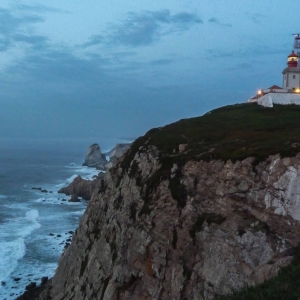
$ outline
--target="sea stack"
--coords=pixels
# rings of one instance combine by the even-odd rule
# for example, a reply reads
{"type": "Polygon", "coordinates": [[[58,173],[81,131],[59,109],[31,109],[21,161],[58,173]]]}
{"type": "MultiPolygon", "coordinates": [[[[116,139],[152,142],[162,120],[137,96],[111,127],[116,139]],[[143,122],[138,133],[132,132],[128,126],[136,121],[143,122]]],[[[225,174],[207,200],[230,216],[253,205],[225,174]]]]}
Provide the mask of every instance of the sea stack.
{"type": "Polygon", "coordinates": [[[85,161],[83,164],[83,166],[94,167],[101,170],[105,170],[105,165],[107,162],[105,155],[101,152],[100,146],[96,143],[94,144],[92,144],[88,149],[86,156],[85,161]]]}

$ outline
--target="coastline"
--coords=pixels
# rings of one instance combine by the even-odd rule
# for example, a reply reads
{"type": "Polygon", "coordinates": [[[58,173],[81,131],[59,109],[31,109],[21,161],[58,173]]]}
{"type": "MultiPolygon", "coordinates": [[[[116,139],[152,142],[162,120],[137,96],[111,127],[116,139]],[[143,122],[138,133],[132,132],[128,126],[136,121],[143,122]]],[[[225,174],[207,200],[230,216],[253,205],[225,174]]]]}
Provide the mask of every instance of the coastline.
{"type": "MultiPolygon", "coordinates": [[[[76,195],[76,200],[72,199],[74,195],[59,191],[75,183],[77,178],[81,178],[83,183],[92,190],[93,185],[102,178],[98,175],[102,172],[95,168],[81,165],[85,153],[79,148],[69,148],[63,152],[52,144],[49,150],[49,143],[43,148],[34,149],[35,144],[25,149],[18,146],[10,149],[4,144],[0,145],[0,164],[4,167],[0,173],[2,188],[0,184],[0,255],[6,259],[0,263],[0,299],[7,300],[16,298],[24,294],[27,286],[41,286],[41,280],[44,285],[49,278],[53,277],[60,257],[71,242],[73,234],[77,228],[81,217],[86,209],[88,196],[83,198],[81,194],[76,195]]],[[[107,153],[108,163],[112,163],[107,153]]]]}
{"type": "Polygon", "coordinates": [[[31,141],[27,142],[11,139],[1,139],[0,150],[0,251],[1,258],[0,267],[0,299],[14,299],[25,291],[25,287],[32,281],[39,283],[42,277],[52,277],[57,267],[59,259],[66,245],[70,243],[72,234],[76,229],[87,204],[86,200],[74,203],[68,201],[70,197],[57,193],[60,188],[69,184],[75,177],[79,175],[86,179],[98,174],[98,170],[82,166],[84,155],[84,149],[80,141],[71,145],[67,143],[61,144],[55,140],[42,142],[31,141]]]}
{"type": "MultiPolygon", "coordinates": [[[[87,201],[82,199],[77,202],[69,202],[69,197],[63,194],[58,193],[59,189],[69,183],[79,174],[86,179],[91,179],[99,172],[94,169],[77,165],[69,166],[71,172],[76,173],[62,183],[53,185],[49,184],[42,185],[39,187],[26,187],[27,192],[31,200],[27,203],[28,209],[22,221],[27,227],[24,226],[20,232],[23,231],[18,239],[12,241],[9,246],[15,248],[11,253],[15,255],[15,260],[10,271],[8,269],[9,276],[1,280],[0,294],[2,299],[14,299],[25,291],[26,286],[34,281],[39,286],[42,277],[49,278],[53,276],[57,266],[59,258],[64,251],[70,244],[72,236],[87,205],[87,201]],[[14,250],[19,254],[16,257],[14,250]]],[[[8,257],[10,253],[6,252],[7,264],[14,257],[8,257]]],[[[11,209],[17,207],[13,203],[6,206],[11,209]]],[[[2,199],[9,200],[9,198],[2,197],[2,199]]]]}

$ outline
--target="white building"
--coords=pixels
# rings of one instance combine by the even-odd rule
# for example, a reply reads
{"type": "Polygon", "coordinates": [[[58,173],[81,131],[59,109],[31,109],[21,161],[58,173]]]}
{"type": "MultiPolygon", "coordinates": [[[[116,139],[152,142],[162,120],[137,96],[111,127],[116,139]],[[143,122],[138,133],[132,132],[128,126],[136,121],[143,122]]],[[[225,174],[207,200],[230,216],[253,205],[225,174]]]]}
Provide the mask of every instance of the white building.
{"type": "Polygon", "coordinates": [[[300,61],[298,61],[300,57],[300,33],[295,35],[294,49],[298,51],[297,55],[293,50],[287,59],[287,67],[282,71],[283,77],[283,83],[282,88],[278,86],[274,85],[269,88],[260,90],[256,93],[258,94],[247,101],[250,102],[256,102],[263,106],[269,107],[273,107],[273,104],[280,104],[284,105],[293,104],[300,105],[300,61]]]}

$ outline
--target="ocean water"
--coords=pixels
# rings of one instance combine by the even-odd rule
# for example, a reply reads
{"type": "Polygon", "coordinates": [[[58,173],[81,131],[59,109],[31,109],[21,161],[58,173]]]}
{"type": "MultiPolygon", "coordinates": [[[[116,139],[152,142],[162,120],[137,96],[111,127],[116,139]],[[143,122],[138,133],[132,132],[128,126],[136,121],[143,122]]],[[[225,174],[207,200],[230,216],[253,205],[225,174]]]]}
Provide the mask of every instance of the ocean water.
{"type": "Polygon", "coordinates": [[[26,140],[0,139],[0,299],[14,299],[24,291],[26,286],[32,281],[39,283],[42,276],[53,277],[60,256],[65,247],[65,243],[70,241],[72,234],[76,229],[87,204],[85,200],[75,203],[68,202],[69,197],[56,192],[62,187],[67,185],[78,175],[87,179],[99,173],[94,169],[81,166],[85,156],[88,146],[96,142],[100,144],[102,150],[108,151],[117,143],[122,141],[107,139],[97,140],[93,139],[45,140],[26,140]],[[35,188],[48,190],[44,192],[35,188]]]}

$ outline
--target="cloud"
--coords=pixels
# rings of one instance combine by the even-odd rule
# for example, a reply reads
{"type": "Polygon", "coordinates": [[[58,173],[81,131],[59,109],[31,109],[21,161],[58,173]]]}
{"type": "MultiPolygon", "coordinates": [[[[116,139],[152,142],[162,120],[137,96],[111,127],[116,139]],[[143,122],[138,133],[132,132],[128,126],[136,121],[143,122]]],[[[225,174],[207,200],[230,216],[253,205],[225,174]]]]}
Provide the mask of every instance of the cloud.
{"type": "Polygon", "coordinates": [[[103,36],[99,35],[94,35],[90,37],[89,41],[79,46],[83,47],[81,48],[86,48],[88,47],[97,45],[103,42],[104,39],[103,36]]]}
{"type": "Polygon", "coordinates": [[[218,19],[214,17],[212,19],[211,17],[208,21],[208,22],[216,24],[221,26],[228,27],[232,27],[232,24],[228,23],[220,23],[218,19]]]}
{"type": "Polygon", "coordinates": [[[263,18],[265,18],[265,16],[263,14],[259,13],[251,13],[247,12],[245,13],[248,18],[254,23],[260,24],[263,18]]]}
{"type": "Polygon", "coordinates": [[[166,35],[187,30],[194,25],[203,23],[203,21],[195,14],[183,12],[172,15],[169,10],[161,10],[153,12],[147,11],[139,14],[135,13],[129,13],[128,18],[119,24],[110,27],[104,35],[95,35],[90,38],[89,41],[81,45],[81,47],[85,48],[96,45],[105,43],[106,44],[116,44],[133,47],[147,46],[156,42],[166,35]]]}
{"type": "Polygon", "coordinates": [[[207,21],[209,22],[214,23],[219,23],[217,19],[218,18],[211,18],[207,21]]]}
{"type": "Polygon", "coordinates": [[[160,66],[168,65],[174,62],[174,60],[170,59],[156,59],[158,60],[154,60],[150,62],[150,65],[159,66],[160,66]]]}
{"type": "Polygon", "coordinates": [[[24,34],[24,28],[28,25],[34,24],[39,22],[43,22],[45,20],[41,16],[33,14],[27,14],[20,16],[14,14],[10,11],[6,9],[0,8],[0,17],[1,21],[0,26],[0,52],[6,51],[17,43],[20,42],[24,42],[32,45],[36,43],[40,45],[41,43],[47,41],[46,37],[31,35],[31,36],[24,34]]]}
{"type": "Polygon", "coordinates": [[[23,11],[35,12],[39,13],[52,12],[58,13],[56,12],[62,12],[61,10],[51,7],[44,5],[37,4],[33,5],[19,4],[16,6],[18,10],[23,11]]]}
{"type": "Polygon", "coordinates": [[[34,45],[38,45],[43,44],[48,40],[45,36],[37,35],[30,35],[20,34],[21,33],[17,34],[12,37],[15,42],[23,42],[34,45]]]}
{"type": "Polygon", "coordinates": [[[229,51],[225,50],[221,50],[213,49],[206,50],[207,55],[206,56],[206,60],[212,60],[226,58],[236,58],[241,59],[241,58],[245,59],[248,57],[253,57],[268,56],[280,54],[285,53],[285,49],[283,45],[279,47],[273,48],[264,44],[258,43],[254,43],[257,45],[250,47],[237,49],[229,51]]]}
{"type": "Polygon", "coordinates": [[[2,35],[6,35],[16,31],[18,29],[23,25],[27,24],[41,22],[45,20],[40,16],[34,15],[29,14],[21,17],[16,16],[10,11],[6,9],[0,8],[0,20],[1,18],[0,27],[0,34],[2,35]]]}

